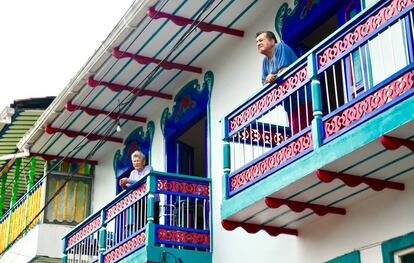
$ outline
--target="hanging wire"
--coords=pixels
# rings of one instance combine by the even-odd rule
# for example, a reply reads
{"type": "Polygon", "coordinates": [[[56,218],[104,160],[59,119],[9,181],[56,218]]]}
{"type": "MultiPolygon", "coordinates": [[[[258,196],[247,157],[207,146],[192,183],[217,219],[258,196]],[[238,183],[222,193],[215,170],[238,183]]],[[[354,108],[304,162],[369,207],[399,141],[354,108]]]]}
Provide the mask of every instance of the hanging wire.
{"type": "MultiPolygon", "coordinates": [[[[213,10],[202,19],[200,19],[204,12],[213,4],[214,0],[210,0],[205,6],[205,7],[183,35],[170,51],[144,79],[118,104],[121,105],[127,105],[121,110],[121,114],[129,109],[141,91],[145,89],[147,83],[151,80],[153,76],[159,69],[162,63],[166,61],[171,55],[174,52],[179,48],[186,39],[197,27],[201,23],[207,18],[209,14],[217,8],[224,0],[220,1],[213,10]],[[144,83],[140,89],[139,88],[141,83],[144,83]],[[138,93],[134,92],[138,89],[138,93]]],[[[107,113],[103,119],[95,125],[95,127],[82,138],[80,142],[61,159],[57,162],[54,165],[50,170],[46,172],[45,178],[46,177],[67,158],[72,158],[72,154],[75,150],[84,148],[84,147],[91,142],[87,140],[87,137],[100,127],[103,122],[108,119],[110,114],[113,113],[116,108],[115,108],[108,113],[107,113]]],[[[64,182],[55,192],[50,199],[46,201],[44,205],[40,210],[17,236],[21,236],[35,220],[35,219],[41,215],[48,206],[56,197],[73,177],[77,173],[79,168],[77,168],[69,174],[64,182]]],[[[84,159],[86,162],[90,160],[96,152],[106,141],[105,139],[113,132],[117,122],[111,122],[109,126],[104,133],[103,138],[99,140],[97,144],[91,149],[84,159]]]]}

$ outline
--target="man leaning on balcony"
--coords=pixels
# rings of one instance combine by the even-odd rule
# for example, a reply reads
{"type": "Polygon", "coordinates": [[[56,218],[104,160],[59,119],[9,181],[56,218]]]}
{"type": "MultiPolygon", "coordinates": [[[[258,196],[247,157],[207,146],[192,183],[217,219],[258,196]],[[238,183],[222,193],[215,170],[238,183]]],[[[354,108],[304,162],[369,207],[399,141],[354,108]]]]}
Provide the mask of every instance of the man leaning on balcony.
{"type": "MultiPolygon", "coordinates": [[[[256,34],[256,43],[259,53],[264,55],[262,66],[262,83],[263,85],[275,83],[278,74],[282,72],[291,64],[296,61],[297,57],[293,50],[289,46],[282,42],[278,43],[274,34],[270,31],[261,31],[256,34]]],[[[299,93],[295,92],[289,95],[290,99],[285,99],[284,108],[288,115],[290,130],[291,128],[291,135],[295,134],[309,125],[311,118],[312,109],[310,100],[306,98],[303,92],[299,93]]],[[[311,93],[307,90],[309,95],[311,93]]]]}
{"type": "Polygon", "coordinates": [[[269,31],[263,31],[256,34],[256,44],[259,52],[265,56],[263,60],[262,67],[262,84],[274,83],[276,79],[277,74],[279,74],[287,67],[295,61],[297,57],[293,50],[289,46],[282,42],[278,43],[275,36],[273,32],[269,31]]]}

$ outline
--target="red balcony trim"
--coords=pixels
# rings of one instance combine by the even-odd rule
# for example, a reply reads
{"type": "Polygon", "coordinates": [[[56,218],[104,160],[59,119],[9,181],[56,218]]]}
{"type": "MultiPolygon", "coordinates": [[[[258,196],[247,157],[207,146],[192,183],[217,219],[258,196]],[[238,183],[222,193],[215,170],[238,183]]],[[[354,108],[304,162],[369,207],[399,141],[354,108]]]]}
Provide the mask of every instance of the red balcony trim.
{"type": "Polygon", "coordinates": [[[404,146],[411,150],[413,153],[414,151],[414,141],[410,141],[410,140],[393,137],[384,135],[380,137],[381,143],[386,149],[391,150],[395,150],[402,146],[404,146]]]}
{"type": "Polygon", "coordinates": [[[346,210],[343,208],[325,206],[325,205],[312,204],[289,200],[269,197],[266,197],[265,200],[266,205],[270,208],[277,208],[283,205],[284,205],[288,206],[291,210],[297,213],[303,212],[307,208],[312,210],[314,212],[320,216],[323,216],[329,213],[335,214],[344,215],[346,214],[346,210]]]}
{"type": "Polygon", "coordinates": [[[359,24],[355,24],[349,31],[340,38],[325,49],[320,52],[317,56],[317,63],[319,69],[323,67],[341,55],[354,47],[355,43],[362,40],[367,36],[383,27],[387,22],[397,16],[408,8],[413,4],[414,0],[408,0],[404,1],[396,0],[391,1],[369,17],[363,19],[359,24]]]}
{"type": "Polygon", "coordinates": [[[113,142],[118,143],[122,143],[124,139],[114,137],[110,137],[97,134],[91,134],[75,131],[57,128],[52,127],[49,123],[45,128],[45,132],[49,134],[60,133],[62,133],[69,137],[74,138],[72,137],[82,136],[88,139],[93,141],[96,140],[104,140],[113,142]]]}
{"type": "Polygon", "coordinates": [[[131,87],[107,82],[103,81],[97,81],[93,79],[93,76],[90,76],[87,81],[87,85],[91,87],[96,87],[100,85],[105,86],[115,92],[128,91],[138,96],[150,96],[164,99],[171,100],[173,95],[169,94],[163,93],[144,89],[131,87]]]}
{"type": "Polygon", "coordinates": [[[363,97],[359,100],[355,100],[352,105],[351,105],[325,120],[324,122],[325,140],[334,135],[343,129],[352,125],[356,122],[364,118],[368,118],[370,114],[382,108],[401,96],[405,93],[414,88],[414,73],[411,68],[409,71],[401,74],[400,76],[396,77],[385,85],[363,97]]]}
{"type": "Polygon", "coordinates": [[[98,161],[94,160],[86,160],[77,158],[67,157],[62,156],[45,154],[41,153],[36,153],[32,152],[31,151],[30,156],[37,156],[42,158],[45,160],[49,161],[59,159],[64,159],[65,162],[72,163],[79,163],[86,162],[91,165],[97,165],[98,163],[98,161]]]}
{"type": "Polygon", "coordinates": [[[167,61],[163,61],[159,59],[138,55],[124,51],[120,51],[119,48],[114,48],[112,52],[112,54],[114,57],[119,59],[124,58],[131,58],[138,62],[138,63],[146,65],[151,63],[160,64],[161,67],[168,70],[172,69],[176,69],[186,71],[197,73],[202,73],[202,68],[183,64],[175,63],[167,61]]]}
{"type": "Polygon", "coordinates": [[[239,30],[221,26],[207,23],[203,22],[199,22],[192,19],[187,18],[170,14],[155,10],[156,9],[152,7],[148,9],[147,14],[150,17],[154,19],[165,18],[170,20],[175,24],[179,26],[185,26],[193,24],[193,23],[196,24],[199,29],[203,31],[208,32],[214,31],[235,36],[239,37],[243,37],[244,35],[244,31],[239,30]]]}
{"type": "Polygon", "coordinates": [[[261,113],[268,107],[274,103],[278,102],[283,96],[297,87],[308,81],[307,65],[304,65],[302,68],[295,70],[293,74],[292,74],[280,84],[274,84],[270,86],[263,93],[259,94],[248,101],[245,105],[241,106],[241,109],[237,110],[228,117],[229,132],[236,131],[240,127],[245,125],[261,113]]]}
{"type": "Polygon", "coordinates": [[[281,234],[295,235],[296,236],[298,235],[298,231],[295,229],[268,226],[237,222],[226,220],[222,220],[222,224],[223,228],[229,231],[232,231],[238,227],[239,227],[243,228],[246,232],[251,233],[256,233],[260,230],[264,230],[265,231],[271,236],[277,236],[281,234]]]}
{"type": "Polygon", "coordinates": [[[111,112],[98,109],[90,108],[78,105],[72,104],[72,102],[68,102],[65,106],[65,109],[72,112],[76,110],[80,110],[85,112],[86,113],[91,116],[95,116],[101,114],[106,115],[111,118],[116,120],[120,119],[124,119],[134,121],[145,123],[146,123],[147,119],[144,117],[132,116],[134,115],[120,114],[115,112],[111,112]]]}
{"type": "Polygon", "coordinates": [[[322,182],[329,183],[335,179],[339,179],[347,185],[347,186],[352,187],[358,186],[359,184],[363,183],[367,185],[375,191],[380,191],[386,188],[398,190],[403,191],[405,188],[404,184],[395,182],[366,177],[357,176],[348,174],[340,173],[333,172],[324,170],[316,170],[317,176],[322,182]]]}

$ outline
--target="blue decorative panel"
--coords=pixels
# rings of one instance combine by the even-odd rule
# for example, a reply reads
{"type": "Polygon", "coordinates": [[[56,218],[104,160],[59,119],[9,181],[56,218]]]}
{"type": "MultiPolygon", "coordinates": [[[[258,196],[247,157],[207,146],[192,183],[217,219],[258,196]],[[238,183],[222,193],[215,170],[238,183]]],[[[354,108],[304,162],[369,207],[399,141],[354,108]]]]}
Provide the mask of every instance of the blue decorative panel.
{"type": "Polygon", "coordinates": [[[338,14],[339,23],[342,24],[344,13],[344,7],[348,5],[357,3],[359,5],[360,0],[340,0],[336,1],[328,0],[295,0],[292,9],[287,3],[283,3],[278,10],[275,19],[275,29],[278,34],[287,44],[292,45],[298,40],[302,39],[306,35],[317,25],[322,23],[334,14],[338,14]]]}
{"type": "Polygon", "coordinates": [[[207,107],[211,92],[214,81],[214,77],[213,72],[209,71],[204,74],[204,83],[200,86],[197,80],[193,80],[186,84],[176,95],[174,99],[174,105],[171,113],[167,107],[163,112],[161,120],[161,127],[165,138],[168,138],[173,135],[191,125],[192,125],[191,121],[195,120],[199,116],[205,112],[207,107]]]}
{"type": "Polygon", "coordinates": [[[150,121],[147,125],[147,132],[144,132],[143,127],[139,127],[129,134],[127,138],[124,141],[124,147],[122,151],[118,150],[115,154],[113,164],[114,169],[116,178],[117,178],[129,171],[132,167],[130,156],[134,151],[139,150],[144,153],[149,160],[154,131],[154,123],[150,121]]]}

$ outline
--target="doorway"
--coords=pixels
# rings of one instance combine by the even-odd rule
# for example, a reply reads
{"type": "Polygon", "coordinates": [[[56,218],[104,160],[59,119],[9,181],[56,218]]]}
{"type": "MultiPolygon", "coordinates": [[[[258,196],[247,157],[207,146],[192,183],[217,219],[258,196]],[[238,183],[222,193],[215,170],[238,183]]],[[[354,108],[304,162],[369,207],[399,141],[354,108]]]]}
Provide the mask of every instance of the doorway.
{"type": "Polygon", "coordinates": [[[207,127],[207,119],[205,111],[201,116],[196,117],[187,125],[183,127],[174,134],[167,138],[167,172],[203,177],[207,177],[208,158],[207,157],[207,144],[208,140],[207,127]]]}

